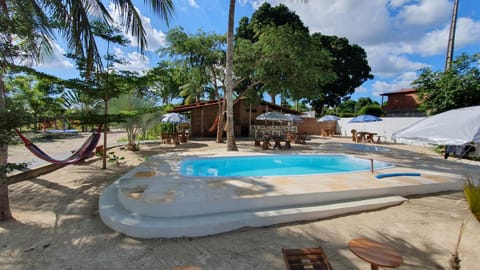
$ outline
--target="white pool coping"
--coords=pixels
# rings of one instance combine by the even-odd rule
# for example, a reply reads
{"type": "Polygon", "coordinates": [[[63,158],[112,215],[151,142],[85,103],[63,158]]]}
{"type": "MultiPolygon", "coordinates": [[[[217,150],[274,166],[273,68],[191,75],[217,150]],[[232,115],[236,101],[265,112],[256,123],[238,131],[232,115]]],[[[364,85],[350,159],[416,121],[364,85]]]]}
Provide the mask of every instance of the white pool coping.
{"type": "MultiPolygon", "coordinates": [[[[401,196],[462,189],[461,179],[429,171],[420,171],[422,176],[402,176],[377,179],[369,172],[360,172],[324,175],[280,176],[236,178],[206,178],[181,176],[177,171],[180,161],[186,156],[170,155],[163,155],[151,158],[123,176],[108,187],[100,197],[100,215],[105,224],[115,230],[130,236],[143,238],[178,237],[188,236],[192,237],[209,235],[249,227],[267,226],[280,223],[315,219],[358,211],[363,211],[400,203],[404,200],[401,196]]],[[[381,173],[398,172],[412,172],[412,170],[397,167],[381,170],[381,173]]]]}

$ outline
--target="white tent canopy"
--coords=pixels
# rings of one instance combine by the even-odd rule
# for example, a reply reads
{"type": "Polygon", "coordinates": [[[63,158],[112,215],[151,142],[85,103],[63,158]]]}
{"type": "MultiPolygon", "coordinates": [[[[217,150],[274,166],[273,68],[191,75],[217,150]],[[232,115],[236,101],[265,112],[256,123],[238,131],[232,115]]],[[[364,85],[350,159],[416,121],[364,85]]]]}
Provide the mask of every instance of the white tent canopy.
{"type": "Polygon", "coordinates": [[[399,131],[393,133],[392,138],[400,142],[422,144],[456,145],[462,145],[471,142],[480,143],[480,105],[447,111],[424,119],[399,131]]]}

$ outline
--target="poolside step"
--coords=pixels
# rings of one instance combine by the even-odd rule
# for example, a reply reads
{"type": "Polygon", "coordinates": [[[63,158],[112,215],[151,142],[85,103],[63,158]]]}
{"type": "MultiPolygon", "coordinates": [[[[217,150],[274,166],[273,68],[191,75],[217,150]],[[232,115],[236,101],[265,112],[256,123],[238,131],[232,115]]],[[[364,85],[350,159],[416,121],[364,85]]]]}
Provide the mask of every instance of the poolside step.
{"type": "Polygon", "coordinates": [[[392,196],[328,204],[320,205],[313,205],[294,208],[275,209],[247,212],[236,212],[173,218],[162,218],[143,216],[134,213],[128,212],[122,207],[118,200],[118,189],[116,185],[110,185],[101,196],[99,201],[100,209],[100,215],[103,222],[113,229],[133,237],[146,238],[198,237],[230,231],[246,227],[260,227],[283,223],[305,220],[314,220],[349,213],[382,208],[399,204],[406,200],[403,196],[392,196]]]}

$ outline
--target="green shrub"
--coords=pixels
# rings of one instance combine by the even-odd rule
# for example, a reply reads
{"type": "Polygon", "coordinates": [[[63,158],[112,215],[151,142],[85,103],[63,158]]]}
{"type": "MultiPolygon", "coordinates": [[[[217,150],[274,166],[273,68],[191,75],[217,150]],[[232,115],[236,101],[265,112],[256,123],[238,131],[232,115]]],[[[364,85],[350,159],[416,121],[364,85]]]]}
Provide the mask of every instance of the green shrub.
{"type": "Polygon", "coordinates": [[[470,178],[468,178],[465,183],[464,186],[464,193],[471,211],[479,222],[480,222],[480,183],[475,184],[473,180],[470,178]]]}
{"type": "Polygon", "coordinates": [[[373,115],[379,117],[384,114],[383,110],[381,109],[380,105],[374,104],[368,104],[360,109],[358,113],[358,115],[369,114],[369,115],[373,115]]]}
{"type": "Polygon", "coordinates": [[[160,129],[162,133],[174,133],[176,130],[176,124],[172,123],[161,123],[160,125],[160,129]]]}

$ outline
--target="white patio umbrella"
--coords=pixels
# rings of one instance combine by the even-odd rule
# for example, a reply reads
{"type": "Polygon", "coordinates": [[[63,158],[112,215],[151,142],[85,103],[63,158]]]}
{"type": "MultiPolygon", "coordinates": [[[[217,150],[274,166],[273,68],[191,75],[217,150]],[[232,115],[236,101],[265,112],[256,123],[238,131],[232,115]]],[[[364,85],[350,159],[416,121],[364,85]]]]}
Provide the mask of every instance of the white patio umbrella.
{"type": "Polygon", "coordinates": [[[271,111],[273,112],[268,112],[261,114],[256,117],[256,120],[276,121],[289,121],[290,119],[289,117],[279,112],[271,111]]]}
{"type": "Polygon", "coordinates": [[[428,117],[394,133],[391,137],[401,142],[416,144],[460,145],[466,144],[471,142],[480,143],[480,106],[473,106],[452,110],[428,117]]]}
{"type": "Polygon", "coordinates": [[[184,115],[177,113],[166,113],[168,114],[164,114],[161,118],[161,122],[166,123],[172,123],[179,124],[188,123],[189,121],[184,115]]]}
{"type": "Polygon", "coordinates": [[[301,117],[301,116],[293,114],[288,113],[283,115],[287,116],[289,119],[289,121],[294,122],[300,122],[304,120],[301,117]]]}
{"type": "Polygon", "coordinates": [[[274,134],[273,122],[276,121],[282,122],[286,121],[290,121],[290,118],[279,112],[271,111],[273,112],[268,112],[261,114],[256,117],[256,120],[265,120],[265,126],[267,126],[267,121],[272,121],[272,131],[274,134]]]}

